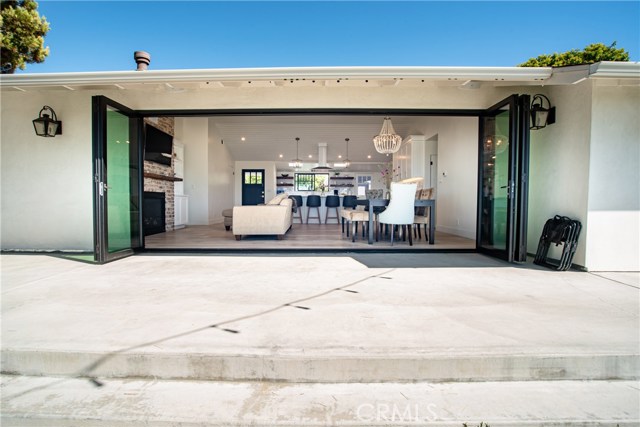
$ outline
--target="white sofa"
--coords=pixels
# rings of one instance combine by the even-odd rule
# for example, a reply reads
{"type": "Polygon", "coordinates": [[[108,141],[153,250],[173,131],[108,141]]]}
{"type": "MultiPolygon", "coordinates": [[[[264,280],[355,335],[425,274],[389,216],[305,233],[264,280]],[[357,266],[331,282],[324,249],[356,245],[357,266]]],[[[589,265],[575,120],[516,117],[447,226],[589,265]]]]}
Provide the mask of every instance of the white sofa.
{"type": "Polygon", "coordinates": [[[291,228],[292,222],[292,201],[285,192],[277,196],[264,205],[252,206],[235,206],[233,209],[232,231],[237,241],[244,235],[276,235],[279,240],[282,240],[287,231],[291,228]]]}

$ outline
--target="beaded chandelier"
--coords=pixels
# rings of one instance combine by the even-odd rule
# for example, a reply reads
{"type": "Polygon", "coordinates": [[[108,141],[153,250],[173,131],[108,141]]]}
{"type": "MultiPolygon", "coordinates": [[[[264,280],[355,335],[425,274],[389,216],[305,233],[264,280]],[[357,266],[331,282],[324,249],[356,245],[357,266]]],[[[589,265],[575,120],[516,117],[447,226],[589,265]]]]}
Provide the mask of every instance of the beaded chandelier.
{"type": "Polygon", "coordinates": [[[382,128],[380,134],[374,137],[373,141],[376,151],[383,154],[389,154],[396,153],[400,148],[402,140],[401,136],[396,135],[390,117],[385,117],[384,119],[382,128]]]}

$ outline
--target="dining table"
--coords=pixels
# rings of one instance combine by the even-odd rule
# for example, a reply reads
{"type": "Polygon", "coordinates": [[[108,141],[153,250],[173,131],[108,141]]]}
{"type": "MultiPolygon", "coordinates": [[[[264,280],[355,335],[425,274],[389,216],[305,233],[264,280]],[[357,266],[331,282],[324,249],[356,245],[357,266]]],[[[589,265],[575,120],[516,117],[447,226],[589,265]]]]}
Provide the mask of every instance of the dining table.
{"type": "MultiPolygon", "coordinates": [[[[435,244],[435,216],[436,206],[435,199],[417,199],[413,202],[415,207],[428,207],[429,223],[429,244],[431,245],[435,244]]],[[[389,203],[390,199],[380,198],[371,198],[367,199],[358,199],[357,202],[358,205],[368,206],[370,212],[374,212],[376,207],[386,207],[389,203]]],[[[369,215],[368,234],[368,243],[373,245],[374,237],[374,215],[369,215]]]]}

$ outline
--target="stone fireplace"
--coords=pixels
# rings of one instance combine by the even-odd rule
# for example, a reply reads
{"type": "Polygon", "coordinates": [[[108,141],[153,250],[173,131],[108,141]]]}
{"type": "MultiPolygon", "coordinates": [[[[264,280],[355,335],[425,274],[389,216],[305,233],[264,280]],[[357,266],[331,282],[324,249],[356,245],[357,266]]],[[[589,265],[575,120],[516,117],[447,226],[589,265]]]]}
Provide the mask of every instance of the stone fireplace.
{"type": "Polygon", "coordinates": [[[145,191],[143,201],[143,228],[145,236],[161,233],[166,231],[165,207],[166,203],[166,194],[163,192],[153,192],[145,191]]]}
{"type": "MultiPolygon", "coordinates": [[[[166,231],[174,230],[175,206],[175,195],[174,186],[175,178],[174,159],[172,159],[171,166],[169,166],[145,160],[144,163],[144,187],[145,195],[147,192],[158,193],[164,193],[165,206],[165,210],[164,214],[165,222],[164,226],[166,231]]],[[[156,118],[145,118],[145,123],[155,127],[170,135],[175,136],[174,131],[174,117],[158,117],[156,118]]]]}

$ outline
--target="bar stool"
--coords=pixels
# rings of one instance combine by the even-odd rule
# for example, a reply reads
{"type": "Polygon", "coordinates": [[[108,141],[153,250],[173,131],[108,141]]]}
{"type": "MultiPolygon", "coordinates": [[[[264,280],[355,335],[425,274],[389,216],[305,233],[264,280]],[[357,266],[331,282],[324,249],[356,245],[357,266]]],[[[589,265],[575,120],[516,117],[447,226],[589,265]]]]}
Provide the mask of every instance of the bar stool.
{"type": "Polygon", "coordinates": [[[317,195],[307,195],[306,206],[308,207],[306,223],[307,224],[309,223],[309,219],[317,219],[321,225],[321,221],[319,208],[321,205],[321,197],[317,195]],[[311,216],[311,208],[315,208],[318,216],[311,216]]]}
{"type": "MultiPolygon", "coordinates": [[[[357,196],[349,195],[344,195],[342,204],[343,210],[348,209],[355,209],[357,206],[357,196]]],[[[342,217],[342,233],[344,233],[345,229],[344,230],[345,219],[346,218],[342,217]]]]}
{"type": "Polygon", "coordinates": [[[305,223],[303,222],[302,213],[303,201],[301,196],[297,195],[291,195],[293,196],[289,196],[289,198],[294,200],[295,205],[294,206],[294,211],[292,217],[292,219],[298,218],[300,220],[300,224],[305,223]]]}
{"type": "Polygon", "coordinates": [[[339,196],[335,195],[328,195],[325,200],[325,204],[326,210],[325,215],[325,219],[324,223],[327,224],[328,219],[336,219],[337,223],[339,223],[339,216],[338,209],[340,206],[340,200],[339,196]],[[335,216],[329,216],[329,209],[333,209],[335,213],[335,216]]]}

